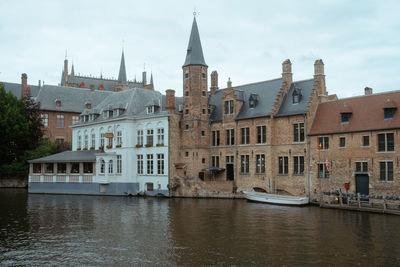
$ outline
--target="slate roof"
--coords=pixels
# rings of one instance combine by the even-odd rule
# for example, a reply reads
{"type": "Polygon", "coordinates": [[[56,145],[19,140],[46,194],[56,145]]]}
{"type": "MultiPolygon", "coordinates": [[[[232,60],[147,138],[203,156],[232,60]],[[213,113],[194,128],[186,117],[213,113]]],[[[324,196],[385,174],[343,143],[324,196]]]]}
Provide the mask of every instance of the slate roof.
{"type": "MultiPolygon", "coordinates": [[[[3,83],[6,91],[7,92],[11,91],[18,99],[21,99],[21,84],[19,83],[2,82],[0,82],[2,85],[3,83]]],[[[26,87],[30,87],[31,91],[31,95],[32,97],[36,97],[39,91],[39,86],[35,85],[29,85],[26,87]]]]}
{"type": "MultiPolygon", "coordinates": [[[[244,103],[236,118],[236,120],[267,116],[271,116],[271,110],[275,101],[277,95],[281,87],[282,83],[282,78],[265,81],[249,84],[233,87],[235,91],[236,96],[238,100],[244,101],[244,103]],[[258,97],[258,101],[257,105],[253,108],[249,106],[248,100],[252,94],[256,94],[258,97]]],[[[209,102],[210,105],[214,105],[215,107],[210,116],[212,122],[222,121],[223,107],[222,99],[226,89],[222,89],[217,91],[210,97],[209,102]]]]}
{"type": "Polygon", "coordinates": [[[192,65],[200,65],[207,66],[204,59],[201,43],[198,29],[196,19],[194,16],[189,42],[188,45],[186,58],[183,67],[185,66],[192,65]]]}
{"type": "Polygon", "coordinates": [[[95,162],[96,160],[96,153],[101,153],[101,151],[99,150],[89,150],[85,151],[66,151],[48,156],[47,157],[37,158],[39,159],[28,160],[28,163],[46,163],[67,162],[95,162]]]}
{"type": "Polygon", "coordinates": [[[390,92],[365,96],[346,98],[339,100],[327,102],[319,104],[309,135],[316,135],[340,133],[359,132],[366,131],[390,129],[400,129],[400,91],[393,91],[390,92]],[[384,120],[384,108],[391,106],[397,108],[393,119],[384,120]],[[341,113],[347,113],[351,112],[350,122],[345,124],[341,123],[341,113]]]}
{"type": "Polygon", "coordinates": [[[95,106],[112,94],[112,92],[106,91],[97,91],[99,90],[92,91],[87,89],[81,88],[48,85],[44,85],[39,92],[36,99],[37,102],[40,102],[40,110],[46,110],[81,113],[85,110],[86,103],[89,103],[93,106],[95,106]],[[56,100],[61,100],[61,107],[57,107],[56,100]]]}
{"type": "Polygon", "coordinates": [[[92,105],[93,109],[85,109],[82,114],[84,115],[95,114],[101,114],[96,118],[86,122],[79,122],[73,125],[76,126],[83,125],[89,123],[105,121],[116,118],[133,117],[147,117],[156,116],[160,114],[168,115],[169,114],[165,109],[165,98],[160,92],[141,88],[134,88],[118,92],[112,92],[97,105],[92,105]],[[120,108],[124,109],[123,113],[117,117],[115,114],[112,118],[106,117],[104,119],[103,112],[107,110],[113,110],[120,108]],[[157,108],[153,114],[147,114],[147,106],[154,106],[157,108]]]}
{"type": "Polygon", "coordinates": [[[314,84],[313,78],[308,80],[293,82],[287,94],[285,95],[279,110],[276,117],[285,116],[304,114],[306,113],[307,106],[310,99],[314,84]],[[293,94],[296,89],[301,91],[301,97],[299,103],[293,103],[293,94]]]}

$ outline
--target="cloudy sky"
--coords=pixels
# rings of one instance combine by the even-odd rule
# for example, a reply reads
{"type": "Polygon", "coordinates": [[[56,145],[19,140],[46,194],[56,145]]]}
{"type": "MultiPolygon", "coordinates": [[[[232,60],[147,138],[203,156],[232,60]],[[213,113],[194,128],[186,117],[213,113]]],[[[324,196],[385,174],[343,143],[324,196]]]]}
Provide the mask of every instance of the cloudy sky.
{"type": "Polygon", "coordinates": [[[66,50],[69,61],[74,63],[76,73],[95,76],[117,77],[122,49],[124,47],[128,79],[139,78],[144,68],[153,73],[156,89],[163,92],[169,88],[175,89],[178,95],[182,95],[182,65],[184,61],[193,18],[193,8],[197,11],[197,19],[205,58],[210,74],[212,70],[218,70],[220,87],[225,87],[228,76],[237,85],[277,78],[281,76],[281,63],[287,58],[292,60],[295,80],[312,78],[314,61],[319,58],[324,60],[328,91],[342,97],[363,94],[364,87],[369,86],[376,92],[400,89],[400,1],[342,1],[338,0],[314,1],[242,1],[207,0],[195,1],[177,1],[96,0],[92,1],[78,0],[59,1],[55,0],[25,1],[16,0],[12,1],[0,0],[0,81],[20,82],[21,73],[28,73],[28,83],[36,85],[39,79],[48,84],[59,84],[66,50]]]}

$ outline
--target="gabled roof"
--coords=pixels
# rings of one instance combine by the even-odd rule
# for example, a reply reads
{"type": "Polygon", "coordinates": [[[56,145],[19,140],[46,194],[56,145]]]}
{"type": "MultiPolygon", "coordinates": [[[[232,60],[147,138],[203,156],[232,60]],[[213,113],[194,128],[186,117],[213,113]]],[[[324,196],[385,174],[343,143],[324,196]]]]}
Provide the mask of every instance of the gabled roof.
{"type": "Polygon", "coordinates": [[[300,81],[293,82],[287,94],[285,95],[276,117],[285,116],[297,115],[301,114],[305,114],[307,110],[307,106],[311,96],[313,88],[314,82],[313,78],[308,80],[300,81]],[[295,92],[297,93],[301,92],[301,96],[298,103],[293,103],[293,95],[295,92]]]}
{"type": "Polygon", "coordinates": [[[81,88],[69,87],[63,86],[43,85],[35,101],[40,102],[40,109],[43,110],[58,111],[69,112],[73,112],[80,113],[84,111],[86,103],[91,103],[92,107],[98,104],[110,95],[113,92],[105,91],[97,91],[99,90],[92,91],[87,89],[81,88]],[[61,106],[57,108],[56,100],[61,100],[61,106]]]}
{"type": "Polygon", "coordinates": [[[194,16],[190,37],[188,46],[186,58],[183,67],[191,65],[200,65],[207,66],[204,59],[201,43],[198,29],[196,19],[194,16]]]}
{"type": "MultiPolygon", "coordinates": [[[[233,87],[237,100],[244,101],[243,105],[236,118],[236,120],[267,116],[271,115],[271,110],[275,101],[277,95],[281,87],[282,78],[275,79],[261,82],[249,84],[233,87]],[[256,94],[258,97],[257,104],[254,108],[249,106],[249,99],[252,94],[256,94]]],[[[217,122],[218,121],[222,121],[223,107],[222,101],[224,93],[226,89],[217,90],[209,99],[209,104],[215,106],[215,108],[210,116],[211,121],[217,122]]]]}
{"type": "Polygon", "coordinates": [[[309,134],[314,135],[340,133],[357,132],[377,130],[392,129],[400,128],[400,91],[393,91],[390,92],[365,96],[353,97],[319,104],[315,118],[309,134]],[[389,102],[397,108],[393,119],[384,120],[384,109],[387,102],[389,102]],[[341,111],[351,109],[352,112],[349,123],[343,124],[341,122],[341,111]]]}
{"type": "Polygon", "coordinates": [[[85,151],[66,151],[48,156],[47,157],[37,158],[39,159],[28,160],[28,163],[47,163],[68,162],[95,162],[96,160],[96,153],[101,153],[101,151],[99,150],[89,150],[85,151]]]}
{"type": "MultiPolygon", "coordinates": [[[[5,84],[4,85],[6,92],[10,92],[10,91],[19,99],[21,99],[21,84],[19,83],[2,82],[0,81],[1,84],[5,84]]],[[[35,85],[27,85],[27,87],[29,87],[31,91],[31,95],[32,97],[36,97],[39,91],[39,86],[35,85]]]]}

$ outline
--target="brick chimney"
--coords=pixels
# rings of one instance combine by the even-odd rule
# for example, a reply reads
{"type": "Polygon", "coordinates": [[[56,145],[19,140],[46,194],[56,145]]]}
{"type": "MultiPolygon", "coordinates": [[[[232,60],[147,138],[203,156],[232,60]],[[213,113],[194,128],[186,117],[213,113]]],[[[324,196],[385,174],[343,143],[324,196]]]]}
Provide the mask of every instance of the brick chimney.
{"type": "Polygon", "coordinates": [[[291,61],[288,59],[286,59],[282,64],[282,88],[286,89],[285,90],[285,94],[289,89],[290,88],[292,81],[293,83],[292,65],[291,61]]]}
{"type": "Polygon", "coordinates": [[[166,110],[172,113],[175,111],[175,90],[169,89],[167,89],[166,92],[166,110]]]}
{"type": "Polygon", "coordinates": [[[25,73],[24,72],[21,76],[21,99],[25,98],[26,97],[28,92],[27,91],[27,74],[25,73]]]}
{"type": "Polygon", "coordinates": [[[314,66],[314,87],[317,91],[319,96],[327,96],[326,85],[325,81],[324,66],[322,59],[319,59],[315,61],[314,66]]]}
{"type": "Polygon", "coordinates": [[[218,75],[217,71],[213,71],[211,74],[211,83],[210,92],[212,96],[219,88],[218,87],[218,75]]]}
{"type": "Polygon", "coordinates": [[[373,93],[373,89],[369,87],[365,87],[364,92],[365,90],[365,95],[367,96],[368,95],[372,95],[373,93]]]}

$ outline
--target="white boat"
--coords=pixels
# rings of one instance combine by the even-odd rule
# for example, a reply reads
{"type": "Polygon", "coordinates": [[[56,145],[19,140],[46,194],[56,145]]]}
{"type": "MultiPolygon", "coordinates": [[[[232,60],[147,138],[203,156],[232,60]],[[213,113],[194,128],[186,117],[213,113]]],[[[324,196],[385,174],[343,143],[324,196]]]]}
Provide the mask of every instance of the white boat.
{"type": "Polygon", "coordinates": [[[272,204],[281,205],[296,205],[294,206],[306,205],[310,202],[309,201],[308,197],[291,196],[287,195],[270,194],[262,192],[248,191],[243,191],[244,194],[247,200],[257,202],[272,204]]]}

